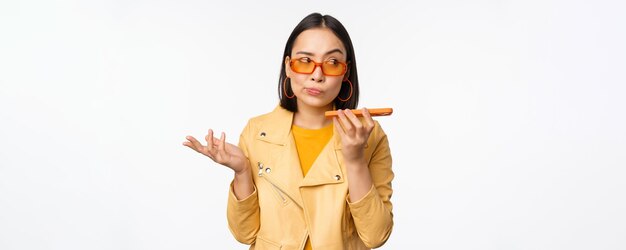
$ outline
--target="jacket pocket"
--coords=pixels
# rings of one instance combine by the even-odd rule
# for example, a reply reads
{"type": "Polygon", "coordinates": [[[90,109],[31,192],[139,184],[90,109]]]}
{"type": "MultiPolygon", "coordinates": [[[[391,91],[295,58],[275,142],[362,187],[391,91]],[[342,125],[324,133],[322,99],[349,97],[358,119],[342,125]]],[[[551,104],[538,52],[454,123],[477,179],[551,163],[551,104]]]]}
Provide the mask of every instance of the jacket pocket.
{"type": "Polygon", "coordinates": [[[254,249],[257,250],[279,250],[283,247],[281,245],[277,243],[261,237],[257,236],[254,249]]]}

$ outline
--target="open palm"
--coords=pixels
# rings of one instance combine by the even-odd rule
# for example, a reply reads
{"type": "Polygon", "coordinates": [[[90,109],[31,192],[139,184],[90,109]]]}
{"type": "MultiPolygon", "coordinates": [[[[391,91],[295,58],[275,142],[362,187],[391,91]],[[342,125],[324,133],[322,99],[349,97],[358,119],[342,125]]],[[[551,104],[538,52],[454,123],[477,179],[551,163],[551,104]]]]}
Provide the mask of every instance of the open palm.
{"type": "Polygon", "coordinates": [[[222,131],[220,139],[214,138],[213,132],[210,128],[205,138],[207,145],[203,145],[196,139],[192,136],[186,136],[187,141],[182,144],[210,158],[215,162],[228,167],[237,173],[245,171],[248,165],[247,158],[241,149],[235,145],[226,142],[226,136],[222,131]]]}

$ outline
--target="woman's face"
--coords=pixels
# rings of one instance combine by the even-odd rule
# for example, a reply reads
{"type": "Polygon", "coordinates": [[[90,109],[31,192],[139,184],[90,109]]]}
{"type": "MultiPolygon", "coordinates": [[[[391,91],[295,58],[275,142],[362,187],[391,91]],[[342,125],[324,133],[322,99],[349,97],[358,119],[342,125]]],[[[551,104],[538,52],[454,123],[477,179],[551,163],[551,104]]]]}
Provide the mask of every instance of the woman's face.
{"type": "Polygon", "coordinates": [[[323,108],[327,110],[332,109],[332,102],[337,96],[341,88],[343,80],[347,78],[349,72],[338,76],[327,76],[323,74],[321,67],[316,67],[312,73],[308,74],[294,72],[290,67],[290,63],[291,59],[311,60],[320,63],[331,60],[346,63],[346,50],[340,39],[328,28],[317,28],[304,31],[298,35],[294,43],[291,55],[285,58],[286,74],[291,80],[291,87],[297,98],[297,103],[298,107],[308,106],[315,108],[323,108]]]}

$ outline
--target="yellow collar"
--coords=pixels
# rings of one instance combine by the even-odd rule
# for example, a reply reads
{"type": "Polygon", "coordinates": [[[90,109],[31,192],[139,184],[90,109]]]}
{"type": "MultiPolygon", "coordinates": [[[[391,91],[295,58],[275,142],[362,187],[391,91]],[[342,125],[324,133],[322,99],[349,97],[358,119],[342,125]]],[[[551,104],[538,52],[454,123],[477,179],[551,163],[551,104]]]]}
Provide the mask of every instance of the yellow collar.
{"type": "MultiPolygon", "coordinates": [[[[293,123],[293,119],[294,113],[290,111],[285,109],[279,105],[267,116],[268,122],[263,123],[260,129],[266,133],[264,134],[257,134],[257,139],[279,145],[286,145],[290,137],[291,127],[293,123]]],[[[333,135],[332,139],[330,139],[334,141],[334,150],[341,150],[341,139],[339,135],[333,130],[333,135]]]]}

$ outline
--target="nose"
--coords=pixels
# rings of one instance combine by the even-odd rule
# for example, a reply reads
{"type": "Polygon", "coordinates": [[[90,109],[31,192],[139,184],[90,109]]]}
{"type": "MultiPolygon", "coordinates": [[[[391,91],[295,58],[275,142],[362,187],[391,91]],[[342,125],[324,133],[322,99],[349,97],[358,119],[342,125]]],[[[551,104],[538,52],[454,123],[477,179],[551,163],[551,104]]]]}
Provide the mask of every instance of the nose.
{"type": "Polygon", "coordinates": [[[317,65],[314,70],[311,74],[311,76],[310,76],[312,81],[321,83],[322,82],[324,81],[324,75],[321,66],[317,65]]]}

